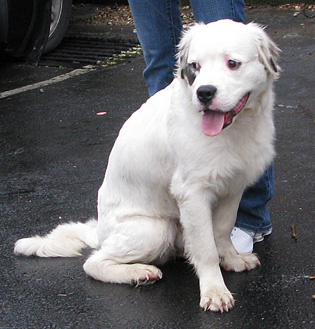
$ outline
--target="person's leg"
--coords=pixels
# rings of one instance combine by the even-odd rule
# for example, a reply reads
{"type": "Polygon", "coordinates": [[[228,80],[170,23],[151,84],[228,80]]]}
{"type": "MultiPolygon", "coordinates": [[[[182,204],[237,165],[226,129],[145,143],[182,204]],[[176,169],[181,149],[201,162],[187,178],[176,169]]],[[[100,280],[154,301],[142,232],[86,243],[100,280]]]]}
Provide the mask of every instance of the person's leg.
{"type": "Polygon", "coordinates": [[[269,212],[266,206],[267,202],[272,198],[274,190],[273,183],[274,179],[273,166],[272,164],[264,173],[258,182],[252,187],[246,190],[244,193],[239,206],[237,217],[237,221],[236,226],[256,233],[269,232],[272,228],[271,222],[269,212]]]}
{"type": "Polygon", "coordinates": [[[273,184],[274,182],[273,165],[271,165],[256,184],[245,191],[243,195],[239,206],[236,223],[231,235],[232,242],[234,246],[239,253],[249,252],[249,253],[253,251],[253,245],[255,242],[259,242],[263,240],[265,235],[269,235],[272,230],[272,226],[267,206],[267,202],[272,198],[274,190],[273,184]]]}
{"type": "Polygon", "coordinates": [[[244,7],[245,5],[243,0],[191,0],[190,3],[193,10],[194,16],[196,21],[199,22],[209,23],[221,19],[231,19],[235,21],[241,22],[245,22],[244,17],[244,7]]]}
{"type": "Polygon", "coordinates": [[[129,0],[129,4],[132,12],[139,41],[142,47],[146,63],[146,67],[143,74],[148,88],[149,95],[151,96],[158,91],[164,88],[171,83],[174,77],[173,72],[175,65],[175,59],[176,47],[181,37],[182,24],[179,7],[180,0],[146,0],[142,1],[134,0],[129,0]]]}

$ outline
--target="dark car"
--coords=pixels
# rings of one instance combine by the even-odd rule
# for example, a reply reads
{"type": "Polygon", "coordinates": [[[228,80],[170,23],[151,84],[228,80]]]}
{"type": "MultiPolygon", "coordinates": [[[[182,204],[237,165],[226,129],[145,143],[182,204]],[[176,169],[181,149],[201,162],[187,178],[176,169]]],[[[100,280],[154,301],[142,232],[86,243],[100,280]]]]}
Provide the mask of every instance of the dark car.
{"type": "Polygon", "coordinates": [[[32,63],[37,64],[42,54],[49,52],[59,45],[67,30],[71,14],[72,0],[0,0],[0,51],[12,54],[13,56],[22,57],[32,63]]]}

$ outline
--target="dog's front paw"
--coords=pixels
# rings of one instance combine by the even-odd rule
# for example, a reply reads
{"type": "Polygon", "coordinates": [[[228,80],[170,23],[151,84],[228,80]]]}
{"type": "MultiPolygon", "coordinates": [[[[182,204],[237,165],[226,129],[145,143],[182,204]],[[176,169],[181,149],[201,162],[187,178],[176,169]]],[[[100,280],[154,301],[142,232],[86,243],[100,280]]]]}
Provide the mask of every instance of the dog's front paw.
{"type": "Polygon", "coordinates": [[[231,271],[240,272],[253,269],[260,265],[260,262],[256,254],[252,253],[247,253],[249,254],[239,254],[232,256],[227,256],[223,258],[222,258],[220,263],[222,267],[226,270],[231,271]]]}
{"type": "Polygon", "coordinates": [[[205,311],[210,310],[216,312],[220,311],[222,314],[224,310],[225,311],[228,312],[234,305],[235,301],[232,295],[228,289],[224,287],[217,287],[210,289],[201,295],[200,305],[204,310],[205,311]]]}

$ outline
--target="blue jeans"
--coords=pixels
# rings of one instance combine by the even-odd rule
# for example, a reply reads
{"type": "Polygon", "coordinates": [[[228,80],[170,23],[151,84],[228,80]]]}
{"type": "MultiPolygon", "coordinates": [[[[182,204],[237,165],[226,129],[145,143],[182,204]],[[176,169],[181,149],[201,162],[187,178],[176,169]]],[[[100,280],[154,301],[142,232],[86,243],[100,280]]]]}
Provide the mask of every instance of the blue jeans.
{"type": "MultiPolygon", "coordinates": [[[[150,96],[151,96],[171,83],[174,77],[173,73],[176,61],[175,59],[176,47],[180,39],[182,31],[182,24],[179,6],[180,0],[129,0],[129,4],[132,12],[138,37],[143,50],[146,67],[143,74],[148,90],[150,96]]],[[[238,212],[236,226],[256,232],[263,232],[271,229],[271,222],[266,204],[273,195],[273,167],[271,166],[264,174],[258,183],[244,192],[238,212]]],[[[194,13],[195,21],[207,23],[222,19],[228,18],[237,21],[244,22],[244,0],[191,0],[190,3],[194,13]]]]}

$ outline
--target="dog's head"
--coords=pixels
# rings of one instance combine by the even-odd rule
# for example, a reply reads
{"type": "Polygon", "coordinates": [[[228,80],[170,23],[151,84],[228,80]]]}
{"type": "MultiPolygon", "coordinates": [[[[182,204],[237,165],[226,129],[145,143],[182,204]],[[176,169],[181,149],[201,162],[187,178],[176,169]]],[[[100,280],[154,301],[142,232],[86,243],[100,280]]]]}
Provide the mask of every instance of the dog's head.
{"type": "Polygon", "coordinates": [[[246,25],[228,20],[222,20],[209,24],[196,24],[185,32],[179,45],[177,59],[177,77],[185,82],[193,105],[196,110],[203,113],[202,122],[202,130],[206,135],[213,136],[219,134],[222,129],[230,125],[235,117],[256,97],[270,88],[273,80],[278,78],[280,69],[276,63],[278,56],[279,50],[259,25],[252,23],[246,25]]]}

